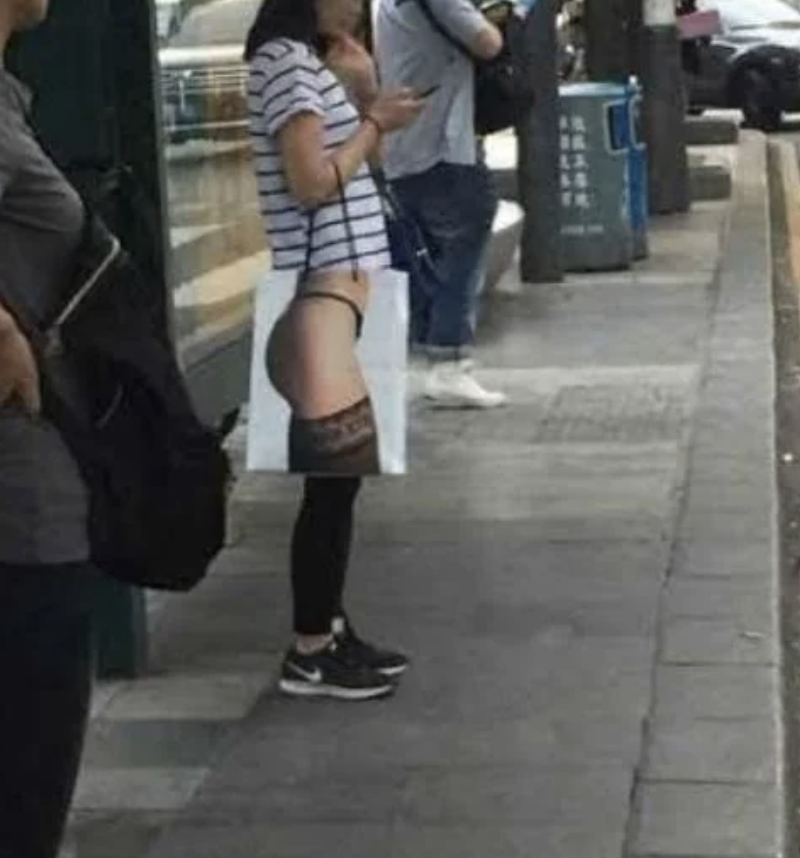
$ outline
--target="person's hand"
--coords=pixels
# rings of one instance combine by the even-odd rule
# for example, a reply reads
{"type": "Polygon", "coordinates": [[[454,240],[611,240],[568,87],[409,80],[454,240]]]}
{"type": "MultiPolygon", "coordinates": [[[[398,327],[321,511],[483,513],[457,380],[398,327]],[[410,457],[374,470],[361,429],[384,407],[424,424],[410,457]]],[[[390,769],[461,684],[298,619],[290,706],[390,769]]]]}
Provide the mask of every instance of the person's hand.
{"type": "Polygon", "coordinates": [[[331,45],[325,56],[325,63],[339,79],[359,106],[363,107],[370,103],[378,92],[378,79],[374,61],[366,49],[357,39],[347,34],[340,34],[331,38],[331,45]]]}
{"type": "Polygon", "coordinates": [[[424,105],[424,101],[411,88],[404,88],[394,91],[379,93],[370,106],[367,116],[373,119],[383,132],[391,132],[408,126],[418,117],[424,105]]]}
{"type": "Polygon", "coordinates": [[[41,409],[41,398],[38,368],[29,342],[13,323],[0,325],[0,406],[7,404],[14,396],[18,397],[27,412],[33,416],[37,416],[41,409]]]}

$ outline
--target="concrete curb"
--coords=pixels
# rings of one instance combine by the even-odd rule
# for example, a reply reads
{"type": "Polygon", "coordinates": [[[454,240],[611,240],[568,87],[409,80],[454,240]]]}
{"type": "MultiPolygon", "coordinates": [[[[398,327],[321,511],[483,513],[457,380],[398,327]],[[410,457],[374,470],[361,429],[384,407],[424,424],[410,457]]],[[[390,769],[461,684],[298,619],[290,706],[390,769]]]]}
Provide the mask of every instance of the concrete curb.
{"type": "Polygon", "coordinates": [[[671,566],[660,609],[660,629],[653,698],[630,829],[629,858],[698,858],[780,858],[786,854],[786,827],[778,521],[778,499],[775,470],[775,363],[773,346],[772,271],[766,137],[746,132],[741,138],[728,233],[724,241],[703,382],[688,457],[688,475],[671,566]]]}
{"type": "Polygon", "coordinates": [[[730,172],[724,165],[704,164],[690,164],[690,178],[691,198],[693,202],[724,200],[731,199],[733,192],[733,180],[730,172]]]}
{"type": "Polygon", "coordinates": [[[692,146],[706,146],[735,145],[739,139],[739,125],[735,120],[726,118],[702,116],[700,117],[687,117],[686,124],[687,145],[692,146]]]}
{"type": "Polygon", "coordinates": [[[777,152],[779,160],[780,180],[784,190],[784,210],[789,238],[789,262],[792,278],[795,284],[800,284],[800,167],[798,163],[796,146],[788,141],[775,141],[770,144],[777,152]]]}
{"type": "MultiPolygon", "coordinates": [[[[691,197],[693,202],[724,200],[729,199],[732,194],[732,181],[730,173],[723,165],[719,165],[703,163],[692,163],[690,167],[690,179],[691,197]]],[[[516,171],[511,168],[503,168],[492,169],[494,178],[500,197],[507,200],[519,202],[516,171]]]]}

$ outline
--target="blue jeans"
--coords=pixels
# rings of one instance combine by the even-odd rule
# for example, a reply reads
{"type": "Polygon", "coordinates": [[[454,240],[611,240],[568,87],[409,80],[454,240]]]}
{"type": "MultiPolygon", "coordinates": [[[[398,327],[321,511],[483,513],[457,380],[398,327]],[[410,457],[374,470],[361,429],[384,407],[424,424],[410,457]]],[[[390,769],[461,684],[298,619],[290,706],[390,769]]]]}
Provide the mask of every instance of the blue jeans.
{"type": "Polygon", "coordinates": [[[393,180],[392,185],[404,208],[416,220],[426,239],[438,276],[426,278],[423,283],[413,278],[410,285],[411,318],[410,325],[412,342],[424,346],[432,358],[459,359],[468,354],[474,341],[478,292],[483,276],[497,203],[497,197],[490,172],[484,164],[470,165],[440,163],[425,172],[393,180]]]}

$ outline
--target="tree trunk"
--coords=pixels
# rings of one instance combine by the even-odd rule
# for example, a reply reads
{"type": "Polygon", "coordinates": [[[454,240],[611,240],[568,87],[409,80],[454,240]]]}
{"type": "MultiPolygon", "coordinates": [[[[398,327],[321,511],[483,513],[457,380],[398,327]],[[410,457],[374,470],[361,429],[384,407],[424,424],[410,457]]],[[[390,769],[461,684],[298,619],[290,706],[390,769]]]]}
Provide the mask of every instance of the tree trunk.
{"type": "Polygon", "coordinates": [[[559,103],[558,94],[556,17],[559,5],[558,0],[539,0],[526,19],[527,50],[525,71],[535,83],[535,104],[528,117],[517,130],[518,147],[518,184],[525,217],[521,247],[521,279],[527,283],[557,282],[563,279],[561,244],[559,103]]]}
{"type": "Polygon", "coordinates": [[[586,0],[584,18],[587,37],[587,66],[589,78],[593,80],[627,82],[633,66],[628,35],[628,17],[630,0],[586,0]]]}

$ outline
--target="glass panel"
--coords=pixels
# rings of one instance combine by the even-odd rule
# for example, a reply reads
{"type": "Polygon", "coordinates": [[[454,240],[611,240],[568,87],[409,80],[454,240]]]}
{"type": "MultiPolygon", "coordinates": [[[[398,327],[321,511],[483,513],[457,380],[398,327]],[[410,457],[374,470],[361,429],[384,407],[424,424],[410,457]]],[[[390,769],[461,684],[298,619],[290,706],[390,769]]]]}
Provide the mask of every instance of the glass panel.
{"type": "Polygon", "coordinates": [[[217,339],[248,320],[255,278],[268,262],[251,161],[246,106],[247,69],[242,59],[244,39],[261,0],[155,0],[166,155],[166,173],[175,313],[179,346],[185,354],[187,348],[212,346],[217,339]]]}

